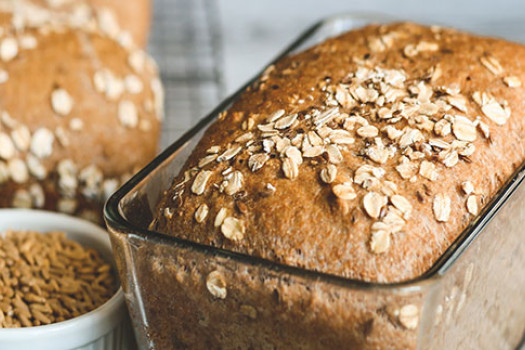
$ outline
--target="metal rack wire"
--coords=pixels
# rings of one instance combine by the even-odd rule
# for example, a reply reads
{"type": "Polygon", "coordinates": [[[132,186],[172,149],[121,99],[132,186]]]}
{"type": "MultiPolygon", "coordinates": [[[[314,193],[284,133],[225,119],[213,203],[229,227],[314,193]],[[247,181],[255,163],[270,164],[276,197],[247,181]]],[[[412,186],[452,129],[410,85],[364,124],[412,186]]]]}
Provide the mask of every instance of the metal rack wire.
{"type": "Polygon", "coordinates": [[[219,101],[222,96],[223,86],[223,80],[221,74],[221,34],[216,4],[215,0],[154,0],[153,28],[148,49],[158,62],[166,94],[166,118],[164,123],[161,141],[162,148],[168,146],[200,119],[206,115],[219,101]]]}

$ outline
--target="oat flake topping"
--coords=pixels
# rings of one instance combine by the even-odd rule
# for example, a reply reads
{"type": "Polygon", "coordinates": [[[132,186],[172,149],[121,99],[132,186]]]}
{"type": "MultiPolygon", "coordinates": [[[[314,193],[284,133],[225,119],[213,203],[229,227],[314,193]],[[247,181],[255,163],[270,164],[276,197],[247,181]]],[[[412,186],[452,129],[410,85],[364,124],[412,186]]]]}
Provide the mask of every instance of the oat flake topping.
{"type": "Polygon", "coordinates": [[[3,39],[0,43],[0,58],[5,62],[10,61],[15,58],[18,54],[18,44],[16,39],[12,37],[8,37],[3,39]]]}
{"type": "Polygon", "coordinates": [[[224,275],[218,271],[214,271],[207,275],[206,282],[206,287],[212,296],[219,299],[225,299],[227,295],[227,288],[226,281],[224,275]]]}
{"type": "Polygon", "coordinates": [[[71,112],[73,105],[73,100],[67,91],[63,89],[57,89],[52,92],[51,101],[52,107],[55,112],[61,116],[66,116],[71,112]]]}

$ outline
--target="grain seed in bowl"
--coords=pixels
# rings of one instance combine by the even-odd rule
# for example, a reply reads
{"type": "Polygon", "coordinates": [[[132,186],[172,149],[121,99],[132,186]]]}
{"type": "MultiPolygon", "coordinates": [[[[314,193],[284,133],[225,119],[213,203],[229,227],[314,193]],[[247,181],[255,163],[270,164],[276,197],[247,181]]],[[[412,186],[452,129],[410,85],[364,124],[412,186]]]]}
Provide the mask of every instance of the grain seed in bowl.
{"type": "Polygon", "coordinates": [[[8,231],[0,234],[0,328],[12,328],[38,326],[67,320],[94,310],[108,300],[116,292],[117,284],[110,265],[104,261],[98,252],[67,238],[64,232],[53,231],[44,234],[33,231],[8,231]]]}

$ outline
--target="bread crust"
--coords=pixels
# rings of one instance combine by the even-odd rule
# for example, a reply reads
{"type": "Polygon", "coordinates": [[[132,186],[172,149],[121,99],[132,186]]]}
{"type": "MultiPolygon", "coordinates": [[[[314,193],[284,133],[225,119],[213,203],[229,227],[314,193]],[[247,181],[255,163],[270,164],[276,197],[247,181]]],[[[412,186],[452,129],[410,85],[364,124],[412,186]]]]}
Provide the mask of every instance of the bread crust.
{"type": "Polygon", "coordinates": [[[0,8],[6,12],[16,12],[30,18],[34,21],[47,22],[51,20],[64,23],[74,27],[96,27],[106,35],[118,40],[131,41],[139,47],[144,48],[147,44],[151,23],[151,0],[145,0],[31,0],[0,0],[0,8]]]}
{"type": "Polygon", "coordinates": [[[140,47],[146,47],[149,35],[150,34],[152,5],[150,0],[135,0],[131,1],[127,0],[89,0],[99,10],[105,11],[107,9],[115,14],[121,29],[131,34],[136,44],[140,47]]]}

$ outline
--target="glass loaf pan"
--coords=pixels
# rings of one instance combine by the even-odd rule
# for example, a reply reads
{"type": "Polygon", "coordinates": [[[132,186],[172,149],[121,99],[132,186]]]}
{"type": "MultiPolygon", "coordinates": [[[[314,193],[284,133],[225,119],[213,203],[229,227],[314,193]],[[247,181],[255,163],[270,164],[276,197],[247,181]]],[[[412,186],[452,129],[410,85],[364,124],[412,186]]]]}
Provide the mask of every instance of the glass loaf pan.
{"type": "MultiPolygon", "coordinates": [[[[341,349],[511,349],[517,346],[525,328],[525,307],[521,306],[525,288],[525,274],[520,272],[525,263],[525,231],[521,228],[525,220],[525,187],[521,186],[524,176],[522,167],[491,201],[478,220],[458,238],[428,272],[414,280],[392,284],[368,283],[300,269],[167,236],[148,230],[154,208],[208,127],[251,82],[218,107],[115,193],[106,204],[105,214],[126,298],[140,346],[144,349],[190,348],[195,349],[267,349],[283,348],[341,349]],[[217,270],[223,275],[227,294],[224,299],[212,297],[206,286],[208,275],[217,270]]],[[[341,15],[321,21],[306,31],[280,57],[305,49],[330,37],[372,22],[385,22],[380,18],[341,15]]]]}

